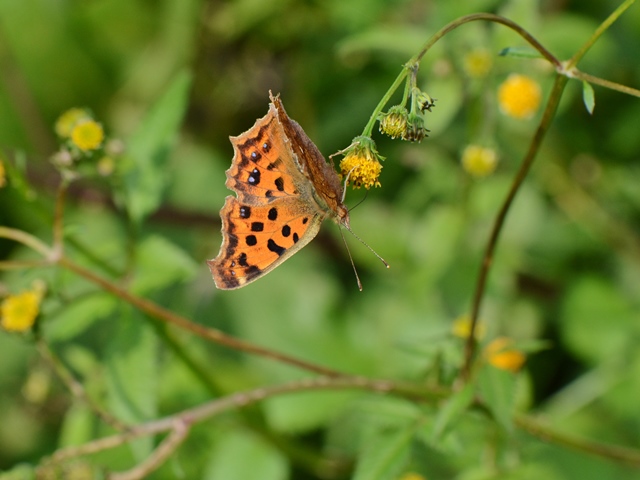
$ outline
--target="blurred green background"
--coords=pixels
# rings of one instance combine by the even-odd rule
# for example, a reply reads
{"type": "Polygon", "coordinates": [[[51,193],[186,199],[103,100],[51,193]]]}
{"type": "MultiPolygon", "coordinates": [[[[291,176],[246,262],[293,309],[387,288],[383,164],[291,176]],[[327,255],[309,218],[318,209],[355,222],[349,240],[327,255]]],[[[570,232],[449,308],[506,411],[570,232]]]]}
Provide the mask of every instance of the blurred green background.
{"type": "MultiPolygon", "coordinates": [[[[491,225],[540,117],[520,122],[498,113],[496,87],[513,71],[535,77],[547,95],[554,72],[539,60],[496,56],[502,48],[525,44],[501,25],[466,24],[439,43],[422,62],[418,84],[438,101],[426,124],[432,134],[419,145],[373,135],[385,160],[381,183],[351,215],[351,228],[391,264],[389,271],[352,237],[347,239],[365,289],[360,294],[336,227],[328,222],[314,242],[265,278],[239,291],[217,292],[204,261],[216,255],[221,241],[218,212],[229,192],[223,185],[233,152],[227,136],[240,134],[268,111],[268,91],[279,92],[289,115],[298,121],[326,156],[349,145],[401,68],[431,34],[458,16],[481,11],[500,13],[521,24],[560,59],[568,59],[619,4],[614,1],[469,0],[454,2],[420,0],[228,1],[178,0],[0,0],[0,146],[4,160],[24,169],[30,187],[0,189],[0,224],[24,229],[50,241],[57,174],[48,160],[58,147],[53,126],[59,114],[74,106],[90,108],[111,137],[136,146],[152,130],[160,157],[147,173],[157,198],[149,200],[137,223],[129,222],[122,207],[137,193],[135,183],[119,198],[126,180],[81,179],[70,190],[66,215],[69,254],[97,272],[200,323],[277,350],[351,373],[414,380],[433,377],[435,369],[447,380],[462,356],[462,342],[449,335],[453,320],[469,312],[473,290],[491,225]],[[482,181],[471,178],[460,166],[460,151],[471,142],[495,147],[501,160],[495,173],[482,181]],[[473,78],[464,71],[464,57],[478,48],[492,53],[492,69],[483,78],[473,78]]],[[[502,334],[521,342],[548,340],[549,348],[531,355],[518,379],[519,408],[542,413],[558,430],[629,447],[640,447],[640,162],[640,100],[597,87],[595,113],[585,112],[579,83],[570,84],[539,156],[508,217],[493,266],[481,316],[490,339],[502,334]]],[[[72,275],[52,269],[3,272],[0,281],[3,290],[16,293],[37,278],[46,279],[50,294],[43,307],[42,330],[54,349],[100,403],[125,421],[138,422],[182,410],[231,391],[303,377],[301,371],[211,345],[182,332],[173,332],[180,348],[169,346],[164,329],[153,326],[131,308],[72,275]],[[178,352],[186,350],[198,368],[189,365],[178,352]]],[[[332,478],[349,478],[352,462],[367,448],[367,428],[374,429],[384,410],[370,394],[341,392],[277,397],[252,410],[255,422],[233,414],[201,424],[169,462],[149,478],[268,479],[321,479],[309,458],[339,458],[347,465],[332,478]],[[289,443],[287,449],[256,430],[256,425],[289,443]]],[[[0,470],[37,461],[60,446],[81,443],[109,432],[86,407],[72,400],[40,357],[29,337],[0,333],[0,470]]],[[[478,427],[478,418],[465,420],[438,448],[414,447],[405,464],[429,478],[637,478],[638,471],[514,433],[515,439],[478,427]]],[[[578,66],[586,72],[634,87],[640,86],[640,10],[636,4],[615,23],[578,66]]],[[[123,470],[145,455],[149,441],[97,455],[96,463],[123,470]]],[[[2,240],[0,259],[31,258],[24,250],[2,240]]],[[[348,191],[347,205],[356,205],[365,192],[348,191]]]]}

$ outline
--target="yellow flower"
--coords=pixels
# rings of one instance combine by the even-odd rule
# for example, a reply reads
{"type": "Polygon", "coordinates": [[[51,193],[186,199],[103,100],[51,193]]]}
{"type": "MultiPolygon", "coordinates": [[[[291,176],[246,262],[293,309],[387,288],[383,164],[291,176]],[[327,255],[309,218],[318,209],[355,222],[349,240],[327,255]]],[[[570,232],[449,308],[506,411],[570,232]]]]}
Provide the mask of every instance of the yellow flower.
{"type": "Polygon", "coordinates": [[[356,137],[353,141],[352,146],[345,150],[345,156],[340,163],[341,174],[344,178],[348,178],[347,185],[352,184],[356,189],[364,186],[367,190],[373,186],[380,187],[381,185],[378,180],[382,167],[379,161],[382,157],[378,154],[373,141],[367,137],[356,137]]]}
{"type": "MultiPolygon", "coordinates": [[[[454,336],[464,339],[468,338],[470,334],[471,324],[471,317],[467,314],[463,314],[454,320],[452,327],[452,332],[454,336]]],[[[479,320],[476,324],[474,331],[474,338],[481,339],[485,336],[486,332],[486,327],[485,323],[479,320]]]]}
{"type": "Polygon", "coordinates": [[[3,188],[6,184],[6,172],[4,164],[1,159],[0,162],[0,188],[3,188]]]}
{"type": "Polygon", "coordinates": [[[10,295],[4,299],[0,307],[0,326],[8,331],[21,332],[28,330],[32,327],[39,312],[41,297],[42,299],[42,292],[36,289],[32,289],[21,293],[17,295],[10,295]]]}
{"type": "Polygon", "coordinates": [[[489,72],[493,65],[493,59],[491,53],[484,48],[477,48],[467,53],[463,58],[463,68],[469,77],[476,78],[484,78],[489,72]]]}
{"type": "Polygon", "coordinates": [[[464,170],[473,176],[479,178],[484,177],[490,174],[495,170],[497,163],[497,155],[495,150],[477,145],[467,145],[462,154],[461,160],[464,170]]]}
{"type": "Polygon", "coordinates": [[[76,147],[83,151],[95,150],[100,147],[104,138],[104,133],[101,125],[93,120],[89,119],[85,119],[77,123],[73,128],[71,134],[71,140],[76,147]]]}
{"type": "Polygon", "coordinates": [[[498,99],[501,111],[506,115],[510,116],[517,119],[526,119],[531,117],[537,111],[541,101],[542,95],[541,89],[538,83],[529,77],[519,74],[511,74],[500,86],[498,92],[498,99]]]}
{"type": "Polygon", "coordinates": [[[63,138],[69,138],[75,125],[82,120],[90,119],[91,117],[87,110],[79,108],[71,108],[62,114],[57,120],[55,124],[55,130],[58,135],[63,138]]]}
{"type": "Polygon", "coordinates": [[[405,107],[400,105],[389,108],[389,112],[381,115],[379,128],[380,132],[389,136],[393,139],[404,136],[407,128],[407,121],[408,113],[405,107]]]}
{"type": "Polygon", "coordinates": [[[510,338],[504,337],[498,337],[488,344],[484,351],[484,355],[488,362],[488,363],[497,368],[515,373],[518,372],[523,365],[526,359],[526,357],[524,353],[512,347],[513,342],[510,338]]]}

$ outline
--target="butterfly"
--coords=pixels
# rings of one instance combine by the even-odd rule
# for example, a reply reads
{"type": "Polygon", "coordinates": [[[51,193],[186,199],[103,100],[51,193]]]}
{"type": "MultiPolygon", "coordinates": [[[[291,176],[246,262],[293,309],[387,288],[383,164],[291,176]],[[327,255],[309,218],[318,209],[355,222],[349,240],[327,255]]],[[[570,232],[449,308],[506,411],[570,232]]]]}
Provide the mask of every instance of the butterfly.
{"type": "Polygon", "coordinates": [[[309,243],[317,234],[323,221],[328,217],[350,231],[349,212],[343,202],[344,188],[337,173],[325,159],[297,122],[289,118],[278,95],[274,96],[269,92],[271,102],[266,116],[257,120],[254,126],[237,137],[229,137],[235,151],[231,166],[226,172],[227,179],[225,185],[237,195],[227,197],[220,213],[222,224],[222,245],[216,258],[207,261],[217,288],[225,290],[240,288],[266,275],[309,243]]]}

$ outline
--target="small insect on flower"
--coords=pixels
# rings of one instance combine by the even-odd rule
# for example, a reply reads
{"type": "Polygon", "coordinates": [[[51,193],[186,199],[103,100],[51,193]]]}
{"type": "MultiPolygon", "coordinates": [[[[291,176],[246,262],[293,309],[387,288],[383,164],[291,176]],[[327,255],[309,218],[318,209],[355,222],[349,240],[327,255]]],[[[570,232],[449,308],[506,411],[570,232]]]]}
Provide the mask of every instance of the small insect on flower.
{"type": "Polygon", "coordinates": [[[104,132],[102,126],[92,119],[79,121],[73,128],[71,134],[71,140],[74,145],[81,150],[84,151],[96,150],[100,147],[104,139],[104,132]]]}
{"type": "Polygon", "coordinates": [[[26,331],[32,327],[39,312],[42,295],[41,291],[37,289],[28,290],[16,295],[10,295],[5,298],[0,305],[0,326],[7,331],[18,332],[26,331]]]}
{"type": "Polygon", "coordinates": [[[485,177],[492,173],[495,169],[498,161],[496,151],[493,149],[472,144],[467,146],[462,153],[461,158],[462,165],[465,171],[476,178],[480,178],[485,177]]]}
{"type": "Polygon", "coordinates": [[[524,353],[512,346],[513,342],[512,339],[505,337],[498,337],[489,343],[485,349],[484,356],[489,364],[496,368],[514,373],[518,372],[524,364],[526,357],[524,353]]]}
{"type": "Polygon", "coordinates": [[[369,190],[372,186],[377,187],[382,186],[378,180],[382,167],[379,161],[385,159],[378,154],[375,144],[371,138],[361,136],[354,138],[351,146],[343,151],[345,155],[340,164],[341,174],[343,178],[347,178],[347,185],[350,184],[355,188],[364,187],[369,190]]]}
{"type": "Polygon", "coordinates": [[[527,76],[519,74],[512,74],[499,86],[498,93],[498,99],[500,110],[506,115],[518,119],[526,119],[532,117],[538,109],[541,103],[542,95],[541,89],[538,83],[534,80],[527,76]]]}

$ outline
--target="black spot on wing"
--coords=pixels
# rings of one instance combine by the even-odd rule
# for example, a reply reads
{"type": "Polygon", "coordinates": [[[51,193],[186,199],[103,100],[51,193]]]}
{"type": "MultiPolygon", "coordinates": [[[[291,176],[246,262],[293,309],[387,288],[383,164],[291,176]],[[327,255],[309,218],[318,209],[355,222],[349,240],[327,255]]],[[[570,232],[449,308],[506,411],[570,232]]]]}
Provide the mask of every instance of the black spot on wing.
{"type": "Polygon", "coordinates": [[[251,208],[247,206],[241,206],[239,210],[240,216],[242,218],[246,219],[250,218],[251,214],[251,208]]]}
{"type": "Polygon", "coordinates": [[[245,239],[246,244],[249,246],[255,246],[257,243],[257,239],[255,235],[248,235],[245,239]]]}
{"type": "Polygon", "coordinates": [[[264,223],[262,222],[252,222],[251,225],[251,231],[256,232],[260,232],[264,230],[264,223]]]}
{"type": "Polygon", "coordinates": [[[284,180],[282,177],[278,177],[274,182],[277,189],[277,190],[281,192],[284,191],[284,180]]]}
{"type": "Polygon", "coordinates": [[[273,207],[269,210],[268,215],[269,220],[274,221],[276,220],[278,216],[278,212],[276,208],[274,207],[273,207]]]}
{"type": "Polygon", "coordinates": [[[269,239],[268,243],[267,241],[267,246],[269,250],[275,253],[279,256],[281,256],[286,250],[287,249],[277,244],[273,239],[269,239]]]}
{"type": "Polygon", "coordinates": [[[261,175],[260,171],[256,168],[254,168],[251,172],[248,178],[248,182],[252,185],[255,186],[259,185],[261,179],[261,175]]]}
{"type": "Polygon", "coordinates": [[[289,237],[290,233],[291,235],[291,230],[289,226],[290,225],[284,225],[281,230],[282,235],[285,237],[289,237]]]}

